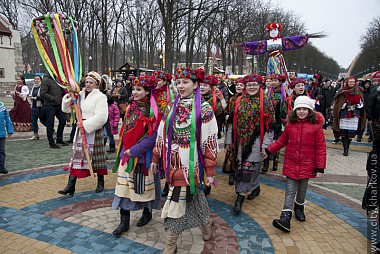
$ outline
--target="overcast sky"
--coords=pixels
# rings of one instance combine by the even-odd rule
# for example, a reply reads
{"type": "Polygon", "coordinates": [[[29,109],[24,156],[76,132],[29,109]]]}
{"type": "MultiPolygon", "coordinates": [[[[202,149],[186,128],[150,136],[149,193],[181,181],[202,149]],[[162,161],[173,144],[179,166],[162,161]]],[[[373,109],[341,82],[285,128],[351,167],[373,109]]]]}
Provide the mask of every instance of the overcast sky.
{"type": "Polygon", "coordinates": [[[284,8],[291,10],[300,17],[305,24],[308,33],[313,33],[323,31],[329,36],[321,39],[312,39],[313,45],[326,54],[336,60],[341,67],[347,68],[355,57],[360,51],[360,37],[365,34],[368,24],[376,17],[380,17],[380,0],[273,0],[272,3],[277,3],[284,8]]]}

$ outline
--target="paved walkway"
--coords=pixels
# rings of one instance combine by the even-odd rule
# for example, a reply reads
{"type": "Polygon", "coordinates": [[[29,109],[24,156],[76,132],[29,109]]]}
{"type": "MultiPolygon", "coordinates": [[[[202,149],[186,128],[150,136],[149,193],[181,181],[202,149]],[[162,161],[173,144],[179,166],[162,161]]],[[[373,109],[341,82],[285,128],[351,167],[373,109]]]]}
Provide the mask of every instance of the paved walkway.
{"type": "MultiPolygon", "coordinates": [[[[141,228],[135,226],[142,212],[131,212],[131,229],[120,237],[113,236],[112,232],[119,222],[119,214],[111,208],[116,175],[109,172],[105,179],[107,189],[102,193],[94,193],[95,186],[89,178],[78,180],[76,193],[73,197],[60,195],[56,192],[67,184],[67,171],[63,170],[70,156],[70,147],[49,150],[47,140],[43,138],[37,141],[29,141],[30,133],[16,133],[7,143],[7,167],[10,173],[0,177],[0,253],[161,253],[166,237],[159,211],[153,211],[153,220],[147,225],[141,228]]],[[[221,150],[218,160],[217,186],[213,190],[208,200],[215,223],[212,240],[204,242],[199,228],[183,233],[178,241],[179,246],[178,253],[343,253],[367,253],[368,244],[365,212],[361,209],[360,200],[366,181],[365,165],[367,153],[370,149],[367,144],[353,142],[352,148],[348,157],[343,157],[341,145],[328,145],[328,164],[325,176],[321,179],[311,181],[307,196],[306,222],[292,221],[292,232],[287,234],[273,228],[272,220],[279,217],[283,203],[285,186],[280,167],[279,171],[260,176],[261,188],[261,195],[253,200],[244,202],[243,213],[238,217],[231,212],[236,197],[234,187],[227,184],[227,177],[220,170],[224,154],[221,150]]],[[[111,154],[109,164],[110,169],[115,155],[111,154]]],[[[65,135],[67,137],[70,128],[66,128],[65,135]]],[[[326,139],[330,138],[330,134],[326,131],[326,139]]]]}

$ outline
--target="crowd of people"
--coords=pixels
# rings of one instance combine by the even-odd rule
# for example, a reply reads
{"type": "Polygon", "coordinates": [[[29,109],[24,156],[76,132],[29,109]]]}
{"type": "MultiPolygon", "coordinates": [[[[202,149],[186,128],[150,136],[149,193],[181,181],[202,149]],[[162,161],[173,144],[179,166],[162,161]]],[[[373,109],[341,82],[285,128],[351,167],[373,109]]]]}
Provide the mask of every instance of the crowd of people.
{"type": "Polygon", "coordinates": [[[105,177],[108,173],[106,152],[117,154],[113,172],[118,174],[112,208],[120,210],[120,223],[113,233],[117,237],[130,229],[130,211],[143,210],[137,226],[142,227],[150,222],[153,209],[161,210],[167,236],[164,253],[174,253],[177,248],[177,239],[183,231],[200,226],[205,242],[211,238],[213,223],[206,198],[215,182],[216,159],[219,152],[218,140],[224,136],[224,150],[232,153],[235,167],[229,174],[228,184],[235,185],[236,199],[232,211],[238,216],[241,212],[245,199],[251,200],[261,194],[259,175],[268,172],[271,159],[273,172],[277,170],[280,153],[286,146],[282,172],[287,181],[284,205],[279,219],[273,219],[273,226],[285,232],[290,232],[290,223],[293,212],[297,221],[305,221],[306,192],[309,178],[322,177],[326,164],[326,146],[324,131],[331,125],[335,138],[334,143],[343,143],[343,156],[348,156],[349,146],[354,136],[360,143],[363,133],[368,133],[370,143],[380,126],[380,90],[377,77],[359,83],[353,76],[337,81],[323,79],[318,73],[309,81],[297,77],[297,73],[291,71],[287,77],[280,74],[251,74],[227,82],[224,76],[217,75],[206,75],[204,70],[187,67],[176,68],[175,75],[157,70],[151,76],[141,72],[139,77],[118,75],[113,85],[108,76],[89,71],[83,78],[80,93],[66,92],[48,75],[35,77],[33,88],[29,91],[24,78],[19,76],[13,93],[14,107],[8,115],[6,109],[1,111],[0,120],[4,122],[4,130],[0,128],[0,173],[7,173],[4,166],[6,133],[10,135],[15,131],[34,131],[31,140],[39,139],[38,120],[46,127],[49,146],[54,149],[73,144],[67,186],[57,193],[74,196],[77,179],[97,175],[96,193],[103,192],[105,177]],[[63,133],[67,120],[67,114],[71,116],[72,128],[69,140],[63,141],[63,133]],[[75,105],[79,105],[82,117],[81,121],[72,113],[75,105]],[[117,133],[121,137],[117,146],[114,137],[117,133]],[[161,207],[161,196],[166,197],[165,205],[161,207]],[[58,128],[54,129],[55,118],[59,119],[58,128]],[[165,179],[165,188],[161,188],[161,179],[165,179]],[[108,141],[109,149],[104,148],[108,141]]]}

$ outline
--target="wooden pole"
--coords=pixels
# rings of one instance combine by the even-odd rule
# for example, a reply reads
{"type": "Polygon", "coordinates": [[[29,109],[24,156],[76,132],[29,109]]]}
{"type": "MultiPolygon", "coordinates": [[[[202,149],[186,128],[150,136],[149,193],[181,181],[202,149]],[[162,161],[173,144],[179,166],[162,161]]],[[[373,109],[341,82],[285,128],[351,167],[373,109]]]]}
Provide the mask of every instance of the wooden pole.
{"type": "Polygon", "coordinates": [[[85,136],[85,130],[84,130],[82,117],[79,104],[79,100],[76,99],[73,92],[70,92],[70,95],[73,101],[75,109],[75,112],[77,120],[77,128],[78,126],[81,133],[83,148],[87,161],[89,168],[90,173],[94,184],[96,185],[95,177],[92,166],[91,160],[89,155],[88,150],[87,144],[85,136]]]}

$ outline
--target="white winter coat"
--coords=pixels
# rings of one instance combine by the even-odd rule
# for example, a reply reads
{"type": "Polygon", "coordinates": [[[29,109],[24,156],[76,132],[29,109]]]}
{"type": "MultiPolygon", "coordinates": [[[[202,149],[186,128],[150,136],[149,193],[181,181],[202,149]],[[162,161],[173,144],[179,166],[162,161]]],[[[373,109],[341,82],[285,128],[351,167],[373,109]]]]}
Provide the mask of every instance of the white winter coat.
{"type": "MultiPolygon", "coordinates": [[[[96,131],[103,127],[103,125],[107,122],[108,116],[108,107],[107,100],[106,96],[97,89],[93,89],[91,93],[90,92],[85,99],[85,88],[79,93],[80,99],[80,104],[82,116],[83,121],[83,125],[84,129],[87,133],[91,133],[96,131]]],[[[62,100],[62,111],[66,113],[71,113],[71,107],[70,107],[72,99],[71,100],[70,94],[66,94],[62,100]]]]}

